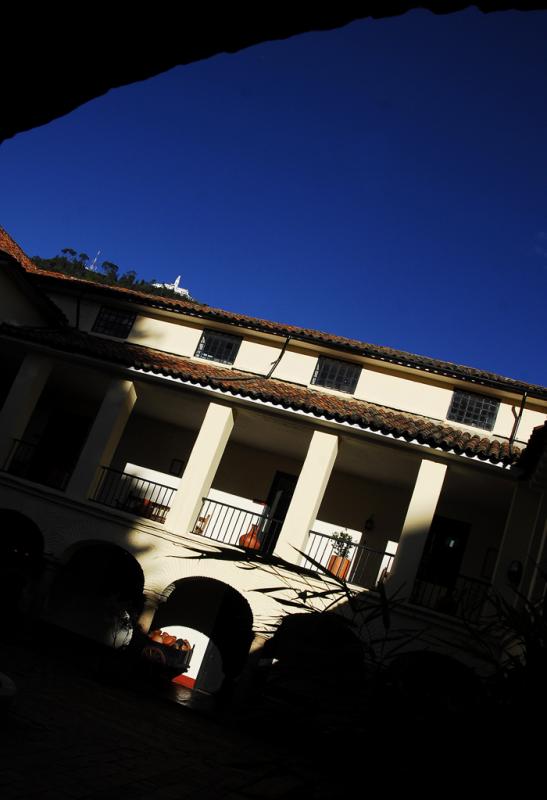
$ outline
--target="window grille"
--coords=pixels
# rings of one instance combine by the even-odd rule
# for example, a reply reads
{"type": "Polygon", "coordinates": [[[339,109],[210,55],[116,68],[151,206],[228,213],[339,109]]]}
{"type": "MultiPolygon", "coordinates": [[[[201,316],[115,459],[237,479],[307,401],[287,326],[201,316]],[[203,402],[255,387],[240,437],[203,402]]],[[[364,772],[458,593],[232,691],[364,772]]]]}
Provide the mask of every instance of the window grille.
{"type": "Polygon", "coordinates": [[[194,356],[201,358],[228,364],[233,364],[237,355],[242,339],[239,337],[228,334],[210,330],[204,330],[201,337],[194,356]]]}
{"type": "Polygon", "coordinates": [[[91,331],[119,338],[127,338],[135,321],[136,315],[135,313],[121,309],[111,308],[102,306],[100,310],[91,331]]]}
{"type": "Polygon", "coordinates": [[[333,389],[344,392],[351,393],[355,391],[361,370],[360,366],[342,361],[321,357],[318,360],[311,383],[320,386],[333,389]]]}
{"type": "Polygon", "coordinates": [[[456,390],[453,395],[449,410],[447,415],[447,419],[487,430],[492,430],[496,421],[499,405],[499,401],[487,396],[483,396],[456,390]]]}

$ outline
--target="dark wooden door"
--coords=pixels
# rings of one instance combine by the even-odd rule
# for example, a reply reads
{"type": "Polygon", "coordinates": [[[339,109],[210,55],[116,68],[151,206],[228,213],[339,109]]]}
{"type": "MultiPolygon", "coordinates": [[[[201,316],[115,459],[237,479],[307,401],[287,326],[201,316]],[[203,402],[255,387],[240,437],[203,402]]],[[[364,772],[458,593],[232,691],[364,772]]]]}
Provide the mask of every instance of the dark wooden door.
{"type": "Polygon", "coordinates": [[[274,518],[282,521],[285,519],[294,491],[297,481],[297,477],[288,473],[280,472],[276,472],[274,479],[271,485],[267,499],[267,505],[270,510],[274,518]]]}
{"type": "Polygon", "coordinates": [[[450,589],[454,587],[460,571],[461,564],[468,538],[470,525],[464,522],[440,516],[435,516],[432,522],[417,577],[420,580],[450,589]]]}
{"type": "Polygon", "coordinates": [[[269,521],[263,526],[261,536],[261,548],[262,552],[269,553],[273,551],[283,523],[289,508],[297,481],[297,476],[282,472],[276,472],[267,497],[267,507],[269,510],[269,521]]]}

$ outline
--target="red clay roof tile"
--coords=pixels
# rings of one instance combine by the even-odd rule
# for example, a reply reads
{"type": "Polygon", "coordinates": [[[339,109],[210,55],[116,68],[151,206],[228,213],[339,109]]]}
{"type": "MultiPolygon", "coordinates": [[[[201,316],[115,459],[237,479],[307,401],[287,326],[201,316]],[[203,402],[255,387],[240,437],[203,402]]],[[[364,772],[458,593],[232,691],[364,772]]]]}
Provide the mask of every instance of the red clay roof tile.
{"type": "Polygon", "coordinates": [[[200,318],[213,320],[254,330],[327,346],[341,351],[458,379],[475,384],[503,389],[521,394],[525,392],[532,396],[547,399],[547,387],[508,378],[491,372],[369,343],[311,329],[269,321],[211,307],[207,305],[181,299],[173,299],[121,287],[100,284],[52,271],[38,269],[5,230],[0,227],[0,249],[4,249],[16,258],[40,285],[47,288],[53,284],[86,288],[89,292],[151,307],[164,309],[200,318]]]}
{"type": "Polygon", "coordinates": [[[261,319],[216,308],[186,300],[173,299],[125,288],[94,283],[58,273],[33,268],[34,279],[45,288],[50,288],[55,283],[88,288],[89,292],[105,297],[171,311],[194,317],[242,327],[248,329],[314,343],[348,353],[458,379],[477,385],[503,389],[520,394],[527,392],[531,396],[547,399],[547,387],[528,383],[471,367],[415,354],[315,330],[261,319]]]}
{"type": "Polygon", "coordinates": [[[353,423],[366,430],[374,431],[448,451],[508,465],[517,462],[521,452],[519,448],[510,448],[508,442],[473,433],[421,416],[401,412],[350,397],[343,397],[274,379],[222,368],[207,362],[196,361],[139,345],[114,341],[71,329],[51,330],[17,327],[4,324],[0,326],[0,333],[6,336],[47,346],[63,352],[79,354],[156,374],[173,377],[198,385],[218,388],[235,396],[260,400],[287,409],[300,410],[328,420],[353,423]]]}

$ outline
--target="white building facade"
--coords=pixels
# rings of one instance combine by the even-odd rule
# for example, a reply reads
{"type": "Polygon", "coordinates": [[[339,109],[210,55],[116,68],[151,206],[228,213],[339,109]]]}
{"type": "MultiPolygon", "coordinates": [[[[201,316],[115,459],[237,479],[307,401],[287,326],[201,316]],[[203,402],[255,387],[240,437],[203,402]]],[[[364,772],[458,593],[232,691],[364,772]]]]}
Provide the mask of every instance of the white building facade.
{"type": "Polygon", "coordinates": [[[196,304],[100,285],[36,269],[12,239],[0,228],[1,344],[4,361],[0,414],[0,516],[5,532],[5,556],[25,572],[20,603],[36,614],[82,634],[119,646],[131,637],[137,618],[142,631],[159,630],[194,646],[191,667],[179,681],[211,691],[241,671],[253,642],[268,636],[291,605],[337,577],[374,604],[379,583],[403,601],[400,618],[450,632],[457,649],[465,637],[465,624],[480,617],[491,587],[513,600],[515,590],[531,599],[543,591],[535,565],[543,561],[547,511],[545,498],[547,389],[476,370],[318,332],[261,320],[196,304]]]}

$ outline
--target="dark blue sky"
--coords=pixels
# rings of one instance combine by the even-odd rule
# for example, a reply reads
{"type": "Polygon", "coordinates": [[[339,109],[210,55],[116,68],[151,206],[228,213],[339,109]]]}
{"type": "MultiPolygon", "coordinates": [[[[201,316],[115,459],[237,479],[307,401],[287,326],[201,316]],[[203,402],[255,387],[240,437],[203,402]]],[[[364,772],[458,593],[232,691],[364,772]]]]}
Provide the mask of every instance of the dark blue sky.
{"type": "Polygon", "coordinates": [[[546,385],[545,318],[547,291],[547,12],[482,14],[473,10],[441,17],[420,10],[394,19],[361,21],[336,31],[301,36],[178,68],[162,76],[109,93],[60,120],[7,141],[0,149],[0,222],[30,255],[52,256],[66,245],[138,271],[139,276],[173,280],[181,272],[183,284],[202,302],[270,319],[302,325],[496,371],[546,385]]]}

